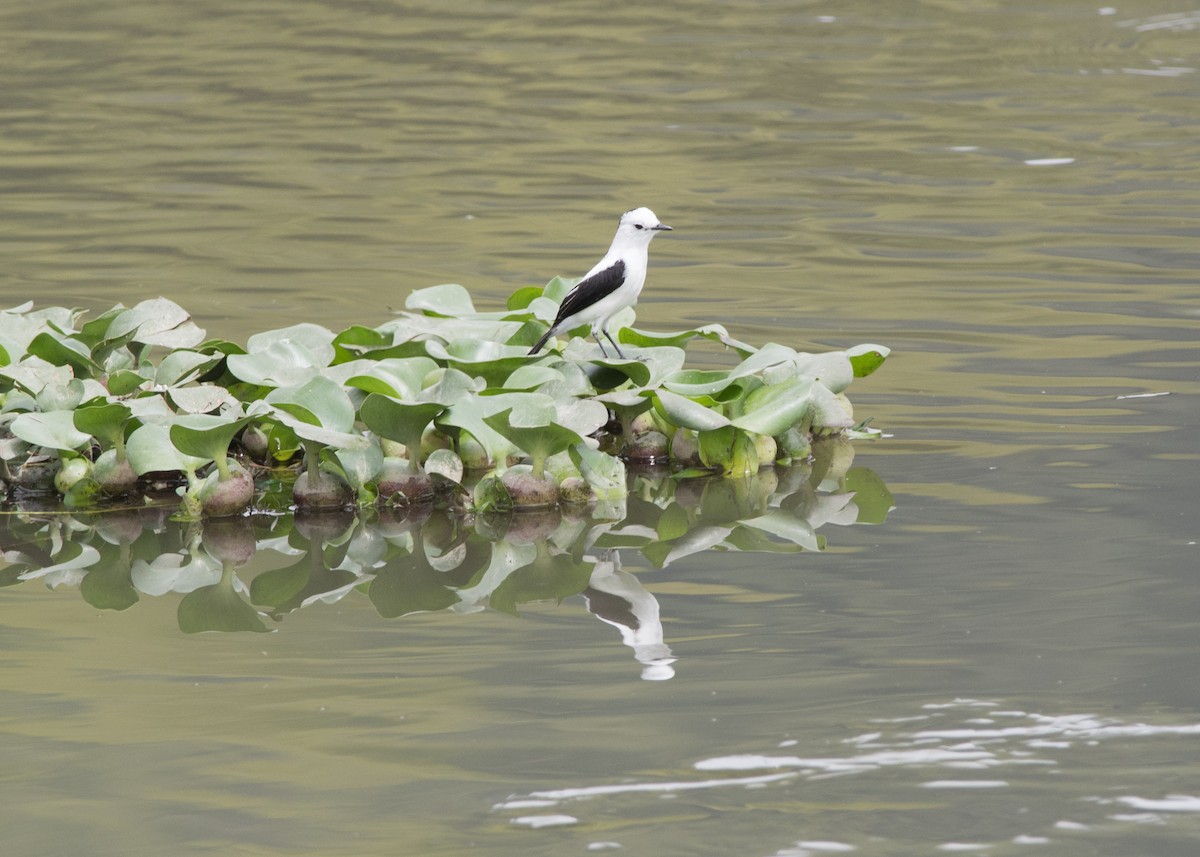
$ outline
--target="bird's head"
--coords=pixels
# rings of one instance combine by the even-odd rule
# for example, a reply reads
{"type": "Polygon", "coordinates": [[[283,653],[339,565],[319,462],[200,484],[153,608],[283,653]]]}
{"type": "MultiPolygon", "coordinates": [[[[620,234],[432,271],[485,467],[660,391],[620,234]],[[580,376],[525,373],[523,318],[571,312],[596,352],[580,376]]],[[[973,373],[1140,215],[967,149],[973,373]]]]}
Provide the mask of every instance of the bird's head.
{"type": "Polygon", "coordinates": [[[661,223],[653,211],[645,207],[641,207],[625,212],[621,217],[617,233],[619,237],[623,237],[630,242],[648,244],[659,231],[671,231],[672,227],[661,223]]]}

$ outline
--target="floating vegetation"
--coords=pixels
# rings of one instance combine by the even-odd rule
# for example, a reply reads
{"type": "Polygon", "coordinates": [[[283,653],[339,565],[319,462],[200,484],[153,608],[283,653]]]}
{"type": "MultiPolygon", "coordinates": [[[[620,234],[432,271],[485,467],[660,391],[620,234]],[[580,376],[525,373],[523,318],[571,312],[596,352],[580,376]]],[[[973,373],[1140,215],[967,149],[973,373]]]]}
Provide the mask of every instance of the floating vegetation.
{"type": "Polygon", "coordinates": [[[628,359],[609,359],[583,339],[567,339],[533,357],[526,353],[546,330],[571,282],[555,278],[545,288],[519,289],[500,312],[477,312],[465,288],[441,285],[410,294],[404,311],[380,327],[354,326],[338,333],[311,323],[255,334],[244,345],[207,337],[183,308],[164,297],[114,308],[88,321],[75,309],[21,306],[0,312],[0,470],[10,500],[59,499],[69,509],[96,509],[177,494],[181,520],[226,519],[254,509],[437,508],[476,513],[586,505],[600,518],[619,519],[627,492],[625,461],[666,465],[686,474],[715,473],[732,479],[753,476],[763,468],[808,461],[814,439],[868,437],[878,433],[856,423],[844,392],[854,378],[871,374],[888,355],[886,347],[866,345],[840,352],[809,354],[773,343],[757,348],[736,340],[717,324],[668,334],[634,330],[632,310],[613,320],[628,359]],[[686,368],[689,344],[712,342],[738,358],[732,369],[686,368]]]}

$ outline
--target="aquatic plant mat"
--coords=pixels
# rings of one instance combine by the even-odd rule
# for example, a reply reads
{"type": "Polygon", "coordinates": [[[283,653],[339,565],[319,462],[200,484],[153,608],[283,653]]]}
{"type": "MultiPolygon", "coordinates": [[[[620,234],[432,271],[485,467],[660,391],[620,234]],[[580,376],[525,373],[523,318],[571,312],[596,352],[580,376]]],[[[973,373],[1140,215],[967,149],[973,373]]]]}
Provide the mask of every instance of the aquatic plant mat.
{"type": "Polygon", "coordinates": [[[810,461],[813,439],[874,437],[878,433],[855,421],[845,389],[880,366],[889,352],[876,344],[812,355],[770,342],[760,348],[732,339],[719,324],[670,333],[635,330],[631,309],[612,321],[628,359],[609,359],[584,338],[561,337],[535,357],[527,351],[546,329],[571,282],[555,278],[544,288],[520,289],[501,312],[477,312],[464,288],[446,284],[413,292],[395,318],[375,328],[357,326],[335,333],[317,324],[302,324],[252,335],[245,345],[207,337],[183,308],[164,297],[112,309],[88,320],[76,309],[21,306],[0,312],[0,472],[11,500],[58,497],[68,510],[137,505],[174,491],[182,520],[219,519],[272,509],[435,508],[478,514],[516,509],[582,507],[597,519],[620,520],[628,489],[626,462],[659,464],[682,476],[715,473],[727,478],[754,477],[761,469],[810,461]],[[722,351],[735,365],[719,369],[688,368],[688,348],[699,344],[722,351]]]}

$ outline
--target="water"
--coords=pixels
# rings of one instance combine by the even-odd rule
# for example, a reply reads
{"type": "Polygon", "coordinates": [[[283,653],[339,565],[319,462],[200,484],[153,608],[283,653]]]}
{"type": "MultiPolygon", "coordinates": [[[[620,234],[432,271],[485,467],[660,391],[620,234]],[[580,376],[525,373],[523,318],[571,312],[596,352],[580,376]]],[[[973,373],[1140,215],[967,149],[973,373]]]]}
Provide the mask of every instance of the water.
{"type": "Polygon", "coordinates": [[[1200,834],[1196,660],[1198,301],[1196,121],[1198,12],[1185,2],[1083,3],[733,3],[89,4],[9,2],[0,13],[0,298],[101,308],[163,294],[187,306],[212,334],[235,339],[296,321],[379,324],[412,288],[457,280],[492,308],[517,286],[584,272],[603,249],[621,210],[648,204],[677,230],[655,244],[639,324],[664,329],[720,320],[739,338],[819,349],[877,340],[896,349],[883,371],[850,389],[858,411],[894,436],[857,454],[894,492],[896,509],[882,526],[827,527],[828,550],[791,556],[703,554],[659,570],[634,555],[624,565],[658,601],[675,677],[649,682],[614,628],[594,620],[579,599],[527,606],[520,621],[495,612],[382,619],[362,596],[290,614],[274,634],[180,634],[171,596],[108,612],[32,581],[3,590],[0,816],[9,854],[563,854],[752,855],[946,853],[1082,855],[1192,855],[1200,834]]]}

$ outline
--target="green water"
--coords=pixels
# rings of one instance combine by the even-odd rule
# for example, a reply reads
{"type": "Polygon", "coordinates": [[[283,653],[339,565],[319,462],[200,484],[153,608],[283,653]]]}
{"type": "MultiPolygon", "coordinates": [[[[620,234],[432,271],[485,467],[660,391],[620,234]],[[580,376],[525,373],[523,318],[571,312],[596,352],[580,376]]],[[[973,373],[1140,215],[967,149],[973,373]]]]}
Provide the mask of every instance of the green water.
{"type": "Polygon", "coordinates": [[[172,594],[114,612],[32,579],[0,590],[0,818],[6,853],[124,855],[626,854],[791,856],[825,854],[1193,855],[1200,837],[1197,545],[1200,535],[1195,428],[1200,380],[1197,116],[1200,14],[1188,3],[877,2],[567,3],[42,3],[0,8],[0,300],[101,308],[163,294],[188,307],[210,334],[236,339],[294,322],[380,324],[412,288],[460,281],[489,309],[519,286],[584,273],[604,249],[621,210],[648,204],[676,231],[655,242],[638,325],[669,330],[716,320],[741,339],[819,350],[875,341],[895,349],[882,371],[851,389],[857,411],[892,436],[857,452],[894,494],[896,508],[883,525],[826,526],[827,550],[788,556],[701,553],[660,569],[634,554],[623,565],[658,603],[674,676],[649,682],[616,629],[590,615],[582,598],[524,606],[520,620],[494,610],[384,618],[360,595],[295,611],[268,634],[182,634],[172,594]]]}

